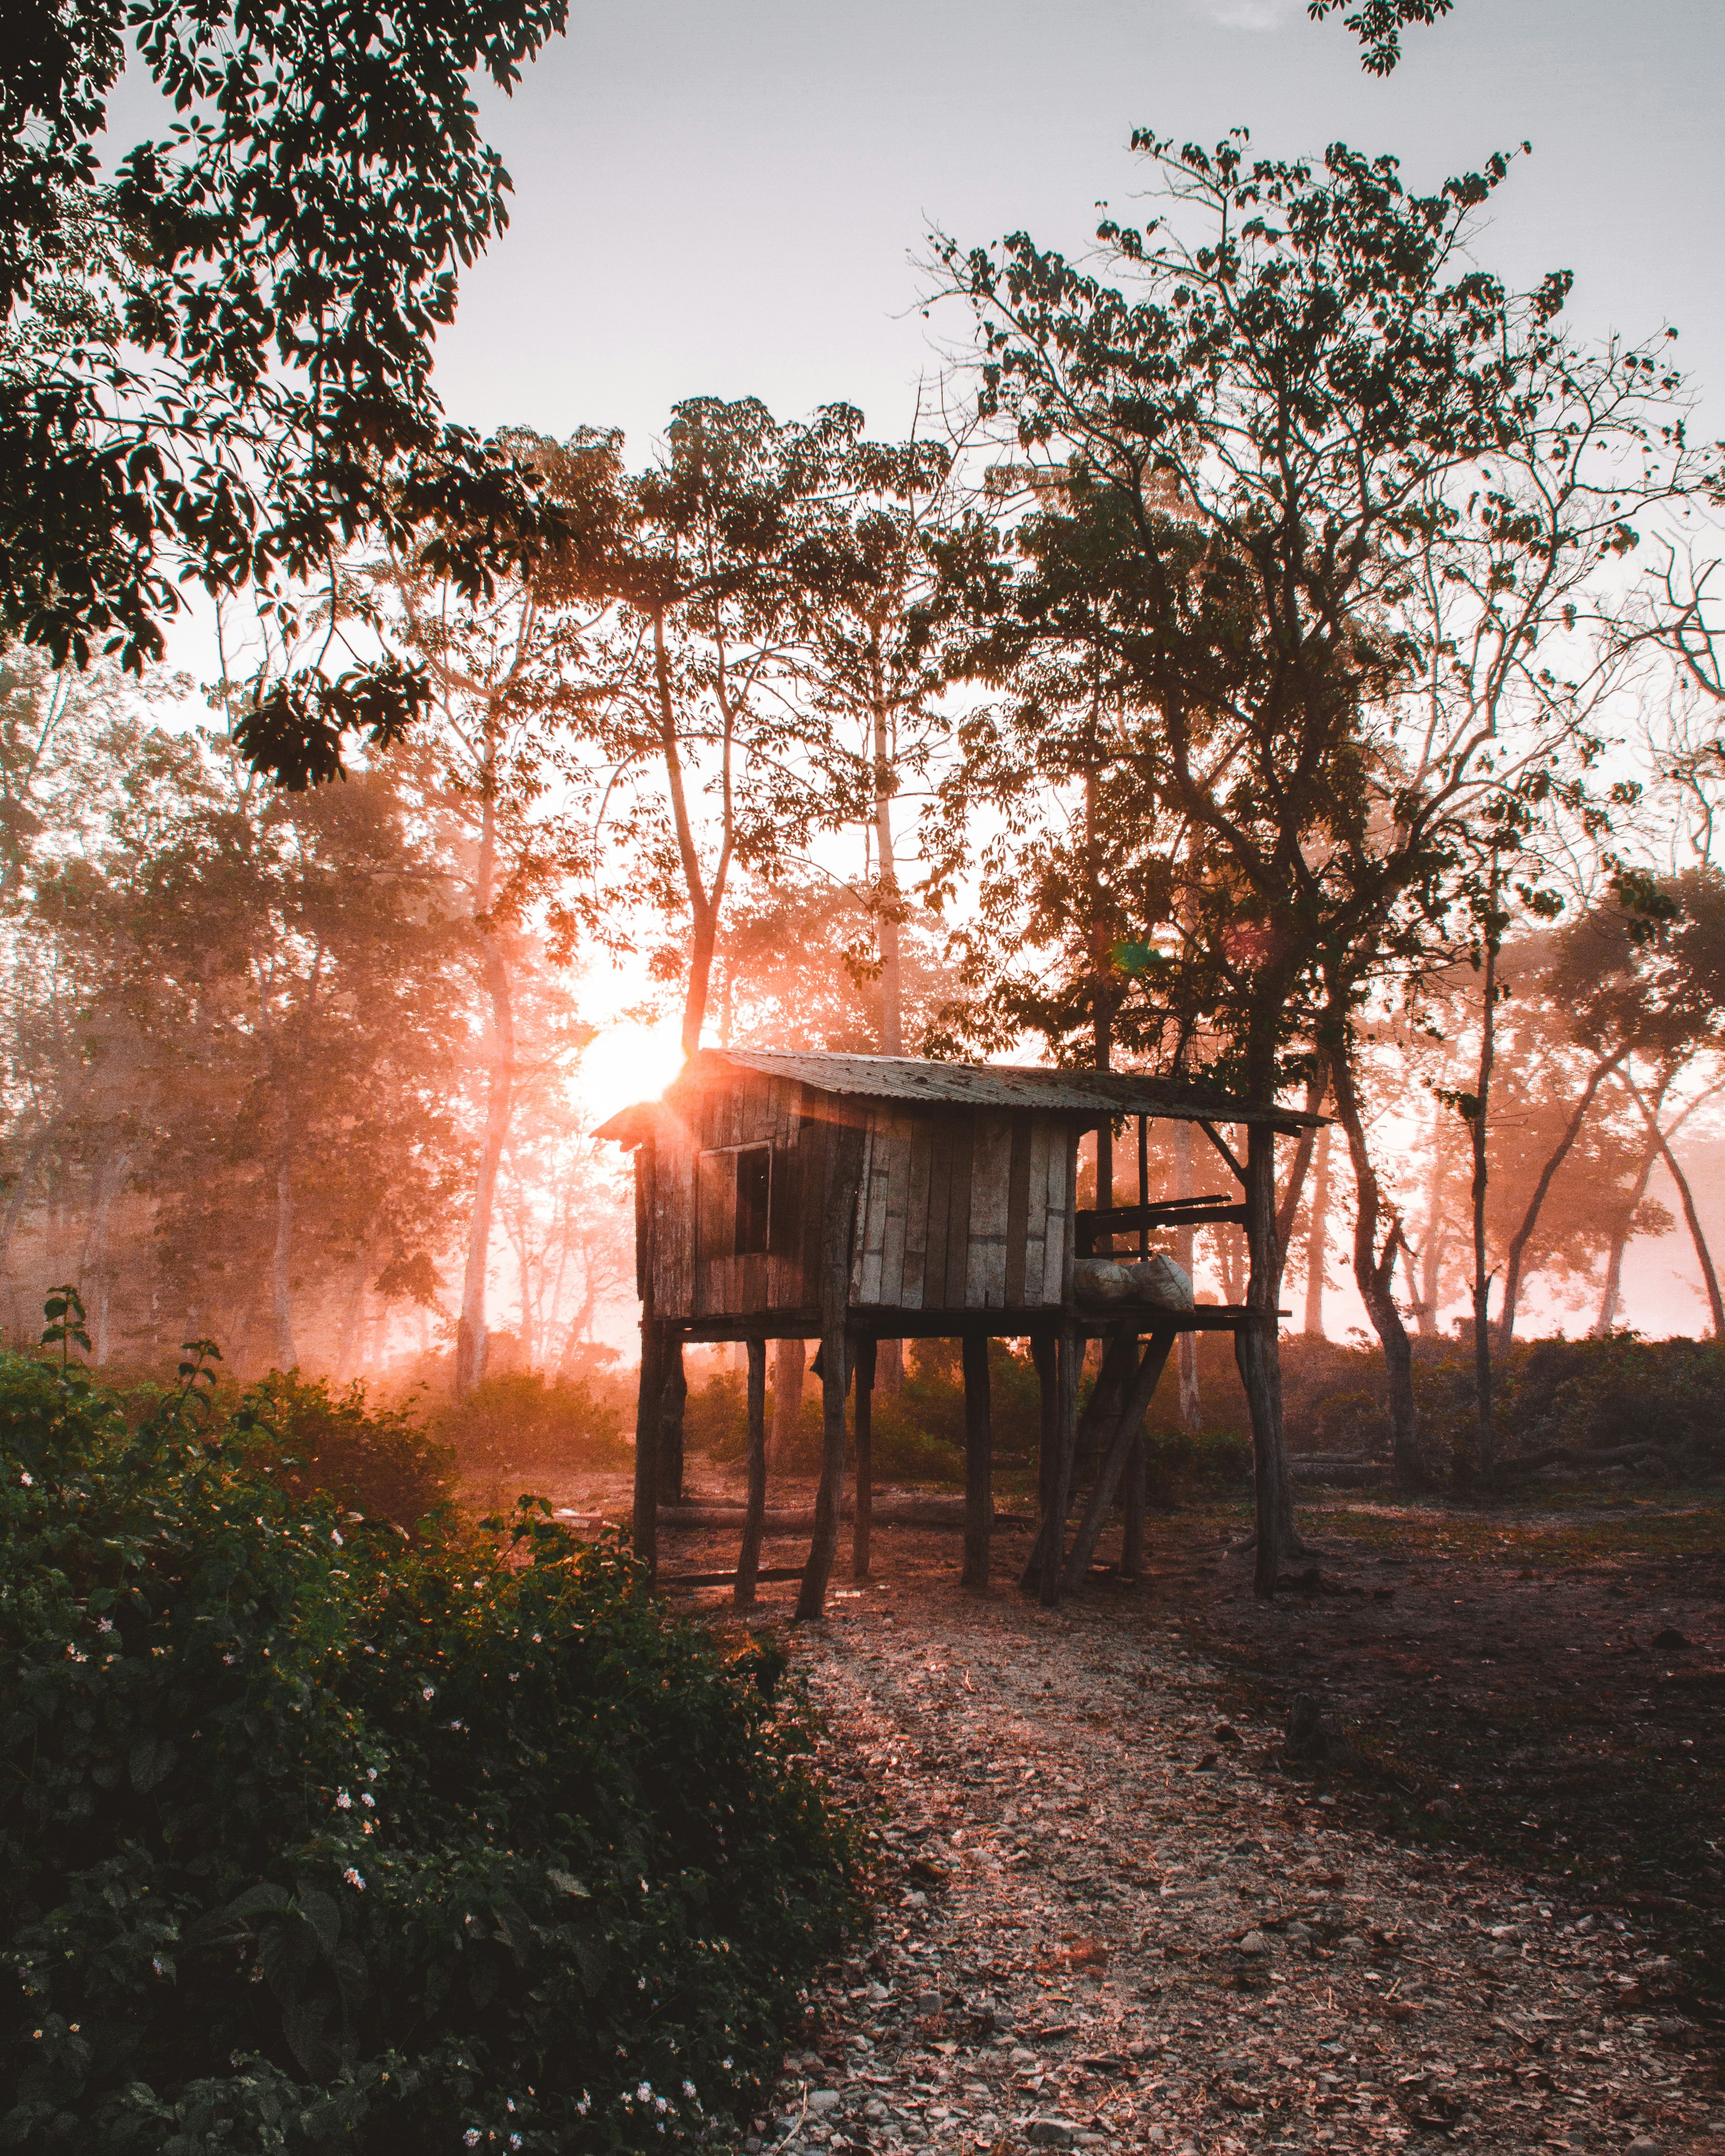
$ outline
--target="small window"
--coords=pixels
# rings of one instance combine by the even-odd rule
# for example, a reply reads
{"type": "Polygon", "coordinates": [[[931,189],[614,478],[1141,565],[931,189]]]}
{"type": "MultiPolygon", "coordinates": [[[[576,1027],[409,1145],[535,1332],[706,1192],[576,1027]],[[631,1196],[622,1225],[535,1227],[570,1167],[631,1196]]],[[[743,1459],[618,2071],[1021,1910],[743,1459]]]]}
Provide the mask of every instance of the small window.
{"type": "Polygon", "coordinates": [[[699,1163],[699,1247],[701,1260],[765,1253],[768,1249],[771,1176],[771,1147],[759,1146],[701,1153],[699,1163]]]}

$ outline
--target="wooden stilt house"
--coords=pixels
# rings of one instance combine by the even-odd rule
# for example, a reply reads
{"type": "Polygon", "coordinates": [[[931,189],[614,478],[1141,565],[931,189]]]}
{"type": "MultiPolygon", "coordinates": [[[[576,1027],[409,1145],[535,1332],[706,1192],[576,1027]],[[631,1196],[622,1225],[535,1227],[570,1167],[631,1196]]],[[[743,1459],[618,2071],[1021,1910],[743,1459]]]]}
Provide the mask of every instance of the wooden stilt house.
{"type": "MultiPolygon", "coordinates": [[[[765,1348],[768,1339],[819,1339],[824,1417],[823,1468],[798,1614],[820,1613],[837,1550],[845,1466],[847,1391],[855,1380],[855,1570],[866,1576],[870,1517],[870,1405],[877,1342],[927,1336],[961,1339],[967,1395],[966,1583],[987,1584],[992,1512],[987,1349],[990,1336],[1029,1338],[1042,1384],[1040,1524],[1025,1577],[1050,1604],[1085,1575],[1138,1445],[1143,1417],[1174,1340],[1183,1330],[1248,1332],[1274,1356],[1275,1309],[1194,1303],[1189,1280],[1149,1245],[1158,1231],[1224,1220],[1250,1226],[1250,1207],[1274,1202],[1273,1137],[1320,1119],[1154,1078],[857,1055],[702,1050],[660,1100],[624,1110],[598,1133],[634,1151],[642,1352],[634,1506],[636,1547],[653,1564],[656,1544],[664,1466],[680,1481],[682,1342],[747,1343],[750,1471],[735,1599],[753,1599],[765,1502],[765,1348]],[[1127,1118],[1189,1121],[1203,1130],[1243,1194],[1147,1203],[1081,1210],[1076,1205],[1078,1141],[1087,1130],[1127,1118]],[[1076,1407],[1084,1343],[1106,1342],[1101,1373],[1081,1425],[1076,1407]],[[1245,1161],[1223,1133],[1247,1132],[1245,1161]]],[[[1136,1571],[1142,1512],[1128,1502],[1123,1565],[1136,1571]]]]}

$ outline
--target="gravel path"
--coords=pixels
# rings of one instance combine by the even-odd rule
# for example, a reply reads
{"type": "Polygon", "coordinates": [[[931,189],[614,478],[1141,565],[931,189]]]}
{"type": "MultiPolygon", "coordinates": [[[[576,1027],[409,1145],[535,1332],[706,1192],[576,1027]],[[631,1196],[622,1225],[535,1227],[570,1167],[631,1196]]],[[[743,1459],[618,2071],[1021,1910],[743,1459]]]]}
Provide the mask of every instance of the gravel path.
{"type": "Polygon", "coordinates": [[[809,2048],[790,2055],[773,2114],[757,2123],[749,2152],[857,2148],[1015,2153],[1040,2146],[1189,2150],[1333,2148],[1449,2139],[1482,2148],[1616,2149],[1636,2156],[1705,2148],[1725,2156],[1725,2108],[1709,2111],[1713,2073],[1694,2060],[1689,2026],[1638,2009],[1657,1964],[1622,1920],[1564,1903],[1558,1889],[1482,1862],[1403,1849],[1352,1818],[1345,1784],[1332,1794],[1276,1766],[1280,1731],[1220,1720],[1224,1674],[1183,1640],[1178,1618],[1143,1595],[1045,1614],[1006,1588],[984,1600],[960,1594],[935,1551],[922,1576],[839,1595],[829,1623],[784,1635],[831,1719],[829,1770],[846,1796],[878,1820],[882,1881],[873,1953],[845,1965],[813,2005],[809,2048]]]}

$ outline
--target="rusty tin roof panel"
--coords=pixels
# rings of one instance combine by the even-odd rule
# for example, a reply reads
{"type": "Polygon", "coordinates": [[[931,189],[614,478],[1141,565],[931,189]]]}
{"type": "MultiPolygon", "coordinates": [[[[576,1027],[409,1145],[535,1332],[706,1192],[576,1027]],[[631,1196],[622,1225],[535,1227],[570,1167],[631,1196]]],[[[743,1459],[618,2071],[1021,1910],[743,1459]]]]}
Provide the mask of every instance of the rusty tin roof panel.
{"type": "Polygon", "coordinates": [[[787,1079],[838,1096],[919,1101],[934,1104],[1037,1110],[1093,1123],[1105,1115],[1137,1114],[1181,1120],[1270,1123],[1287,1127],[1328,1120],[1277,1104],[1252,1104],[1230,1096],[1168,1081],[1125,1073],[1102,1074],[1029,1066],[943,1063],[912,1058],[747,1050],[700,1050],[670,1090],[672,1094],[741,1070],[787,1079]]]}

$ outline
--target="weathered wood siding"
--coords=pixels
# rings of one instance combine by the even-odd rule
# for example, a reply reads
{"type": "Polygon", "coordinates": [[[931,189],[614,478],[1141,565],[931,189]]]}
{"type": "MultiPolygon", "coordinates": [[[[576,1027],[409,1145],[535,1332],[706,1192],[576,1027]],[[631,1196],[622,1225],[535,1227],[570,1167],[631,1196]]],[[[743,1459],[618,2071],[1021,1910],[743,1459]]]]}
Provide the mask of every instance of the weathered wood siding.
{"type": "Polygon", "coordinates": [[[833,1099],[787,1079],[752,1075],[723,1086],[668,1097],[654,1143],[642,1153],[652,1179],[650,1254],[654,1309],[665,1319],[744,1317],[811,1309],[818,1303],[822,1219],[834,1124],[856,1117],[865,1125],[865,1158],[852,1270],[852,1300],[861,1307],[917,1312],[1058,1307],[1069,1287],[1076,1136],[1069,1118],[1025,1111],[833,1099]],[[773,1147],[767,1252],[759,1255],[701,1255],[699,1163],[701,1154],[761,1143],[773,1147]]]}
{"type": "Polygon", "coordinates": [[[860,1306],[913,1311],[1057,1306],[1062,1299],[1068,1253],[1072,1137],[1065,1119],[1003,1111],[952,1111],[891,1102],[870,1104],[852,1284],[853,1300],[860,1306]]]}

